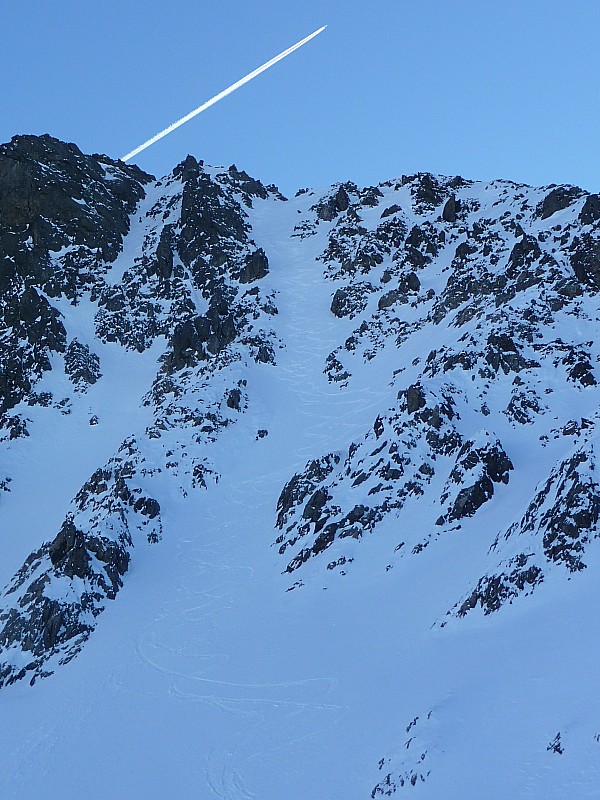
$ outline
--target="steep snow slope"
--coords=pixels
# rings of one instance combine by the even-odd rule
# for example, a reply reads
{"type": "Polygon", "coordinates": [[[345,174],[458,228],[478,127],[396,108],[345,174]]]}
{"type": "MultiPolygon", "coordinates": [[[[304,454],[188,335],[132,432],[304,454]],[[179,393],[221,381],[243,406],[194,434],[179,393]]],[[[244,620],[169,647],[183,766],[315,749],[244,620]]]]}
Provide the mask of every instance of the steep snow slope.
{"type": "MultiPolygon", "coordinates": [[[[10,479],[1,507],[4,579],[9,583],[2,602],[2,702],[7,731],[0,757],[5,797],[297,798],[444,797],[596,798],[599,784],[600,716],[595,690],[599,491],[595,479],[598,337],[599,199],[568,186],[535,190],[502,182],[485,185],[421,174],[361,190],[350,184],[288,200],[239,171],[207,168],[190,158],[161,183],[129,173],[137,198],[120,245],[96,259],[87,275],[77,227],[59,243],[41,237],[50,262],[12,257],[25,287],[5,296],[40,364],[45,345],[32,333],[26,292],[33,287],[65,330],[32,383],[7,396],[3,469],[10,479]]],[[[74,157],[87,178],[109,183],[122,165],[65,151],[57,141],[24,137],[4,147],[4,157],[54,165],[74,157]]],[[[5,241],[23,223],[1,215],[5,241]]],[[[59,213],[53,230],[67,230],[59,213]]]]}

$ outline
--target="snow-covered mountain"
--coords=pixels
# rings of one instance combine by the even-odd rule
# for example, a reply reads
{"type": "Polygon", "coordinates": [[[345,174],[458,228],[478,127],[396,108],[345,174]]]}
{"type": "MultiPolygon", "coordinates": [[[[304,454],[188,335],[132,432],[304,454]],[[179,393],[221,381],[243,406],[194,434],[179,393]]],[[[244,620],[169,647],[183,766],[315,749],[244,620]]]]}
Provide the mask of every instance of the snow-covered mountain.
{"type": "Polygon", "coordinates": [[[0,489],[0,610],[1,797],[23,798],[223,798],[367,800],[371,798],[600,798],[600,701],[597,695],[599,536],[600,197],[573,186],[528,187],[505,181],[482,183],[421,173],[363,189],[350,182],[288,198],[236,168],[211,168],[190,156],[162,180],[102,155],[89,156],[51,137],[19,136],[0,148],[0,489]]]}

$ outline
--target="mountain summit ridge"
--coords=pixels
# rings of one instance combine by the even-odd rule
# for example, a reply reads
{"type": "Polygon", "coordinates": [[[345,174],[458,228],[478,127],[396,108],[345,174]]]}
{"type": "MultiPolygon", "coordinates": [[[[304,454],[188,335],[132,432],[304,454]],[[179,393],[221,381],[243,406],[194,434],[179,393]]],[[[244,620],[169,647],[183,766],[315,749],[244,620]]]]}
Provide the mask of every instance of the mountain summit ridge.
{"type": "MultiPolygon", "coordinates": [[[[115,625],[119,614],[139,613],[127,581],[140,587],[145,575],[164,576],[148,589],[166,597],[181,576],[173,565],[197,563],[204,581],[223,576],[201,617],[207,642],[247,624],[267,649],[248,613],[284,635],[282,608],[292,625],[349,624],[340,602],[359,626],[342,640],[367,675],[369,659],[360,653],[361,636],[372,646],[387,623],[390,639],[381,645],[392,665],[405,649],[394,649],[395,602],[410,597],[414,625],[405,635],[415,648],[434,649],[452,677],[460,664],[458,641],[471,653],[479,629],[490,654],[512,623],[516,643],[527,615],[555,614],[561,639],[560,604],[575,609],[598,565],[600,496],[597,472],[600,252],[600,197],[573,186],[528,187],[507,181],[479,182],[420,173],[362,188],[349,181],[288,199],[236,167],[214,168],[190,156],[161,180],[106,156],[86,154],[51,137],[19,136],[0,148],[0,299],[0,442],[5,454],[0,478],[5,588],[0,601],[0,685],[6,693],[27,682],[39,693],[62,674],[84,675],[84,654],[115,625]],[[377,615],[380,592],[382,620],[367,623],[365,608],[377,615]],[[218,635],[210,623],[213,612],[221,622],[218,635]]],[[[416,692],[428,702],[413,722],[388,719],[363,749],[383,748],[371,767],[350,765],[339,753],[330,773],[350,798],[390,796],[418,785],[431,798],[454,772],[445,753],[474,745],[480,685],[460,690],[456,677],[416,692]],[[462,701],[469,723],[460,728],[462,701]]],[[[294,793],[327,784],[319,758],[308,768],[316,744],[285,716],[288,758],[296,736],[308,737],[298,757],[308,772],[266,777],[263,755],[253,767],[249,745],[256,679],[223,678],[211,667],[220,700],[249,729],[235,766],[225,759],[220,779],[207,754],[206,794],[195,795],[181,778],[180,796],[265,797],[295,779],[294,793]]],[[[369,700],[384,718],[395,702],[406,713],[413,705],[401,696],[327,701],[346,659],[330,652],[323,684],[275,675],[264,686],[269,708],[290,702],[302,718],[350,719],[369,700]]],[[[531,798],[569,787],[568,769],[543,765],[564,753],[546,747],[556,734],[540,706],[552,695],[553,670],[545,681],[528,665],[544,686],[526,714],[539,714],[511,744],[508,719],[500,711],[498,751],[508,758],[527,750],[533,772],[531,798]]],[[[192,605],[175,618],[183,636],[171,650],[160,622],[173,612],[162,611],[148,624],[161,645],[147,657],[147,639],[137,643],[139,673],[166,657],[174,695],[197,701],[202,659],[188,670],[186,618],[192,605]]],[[[581,724],[562,717],[563,739],[580,743],[569,764],[579,764],[586,798],[595,784],[583,754],[593,747],[595,700],[581,724]]],[[[279,712],[260,712],[265,754],[273,745],[279,712]]],[[[465,773],[479,790],[492,784],[465,755],[465,773]]],[[[490,691],[509,692],[508,679],[491,668],[490,691]]],[[[184,597],[206,592],[185,568],[184,597]]],[[[437,683],[437,666],[409,658],[437,683]]],[[[482,736],[481,755],[493,762],[490,737],[482,736]]],[[[516,786],[499,766],[489,772],[516,786]]],[[[382,683],[391,691],[391,673],[382,672],[382,683]]]]}

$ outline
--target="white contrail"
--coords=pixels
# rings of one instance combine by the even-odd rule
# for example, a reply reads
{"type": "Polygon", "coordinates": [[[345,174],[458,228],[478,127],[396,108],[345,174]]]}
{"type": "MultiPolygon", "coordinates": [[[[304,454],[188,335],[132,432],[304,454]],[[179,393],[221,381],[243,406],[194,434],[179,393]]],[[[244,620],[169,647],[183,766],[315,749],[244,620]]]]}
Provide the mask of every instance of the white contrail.
{"type": "Polygon", "coordinates": [[[121,158],[122,161],[126,162],[156,142],[233,92],[296,50],[321,33],[327,26],[325,25],[297,43],[279,54],[241,79],[165,129],[154,136],[121,158]]]}

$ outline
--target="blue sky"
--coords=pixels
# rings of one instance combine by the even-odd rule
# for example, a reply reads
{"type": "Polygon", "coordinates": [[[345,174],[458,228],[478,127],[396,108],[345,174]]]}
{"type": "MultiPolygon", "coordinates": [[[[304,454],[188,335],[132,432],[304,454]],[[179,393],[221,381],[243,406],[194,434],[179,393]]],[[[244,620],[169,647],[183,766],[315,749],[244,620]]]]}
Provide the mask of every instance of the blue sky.
{"type": "Polygon", "coordinates": [[[212,164],[237,164],[265,182],[276,182],[284,192],[350,179],[365,185],[406,173],[428,171],[484,179],[500,177],[537,184],[571,182],[595,191],[600,190],[599,134],[600,4],[595,0],[452,1],[353,0],[269,0],[204,2],[187,0],[104,0],[100,2],[65,0],[55,5],[35,0],[5,0],[2,12],[3,43],[0,59],[3,89],[0,140],[5,142],[16,133],[48,133],[76,143],[85,151],[121,156],[273,56],[322,25],[330,27],[318,38],[136,158],[141,167],[161,176],[190,152],[212,164]]]}

